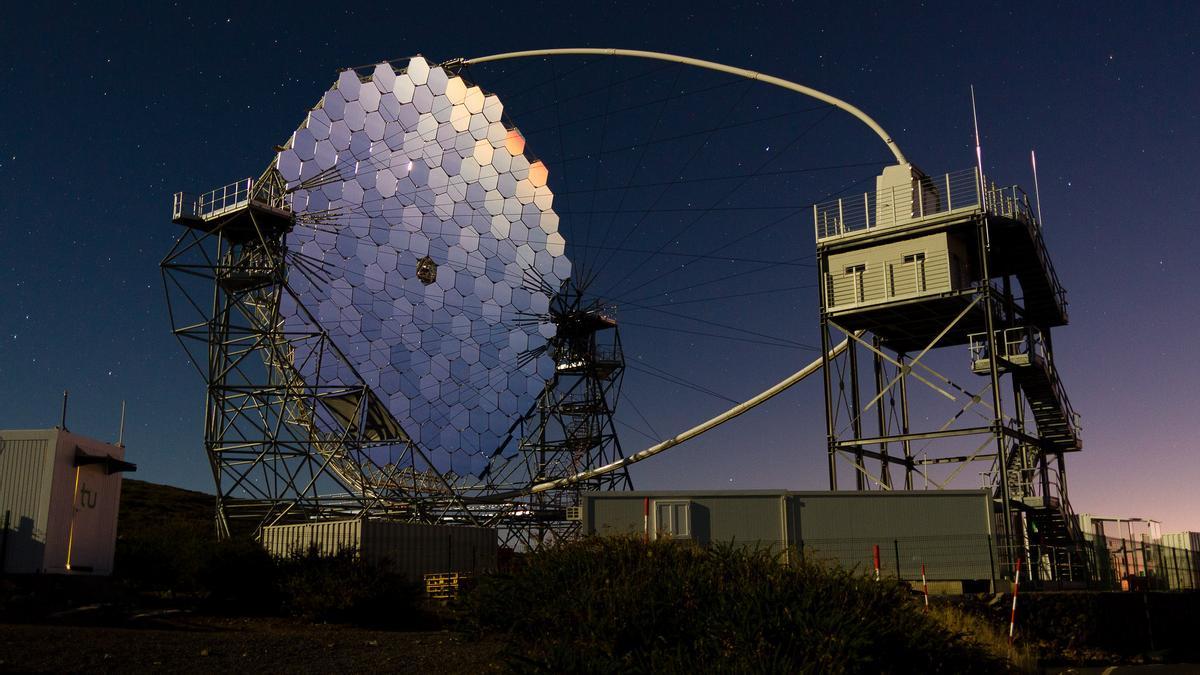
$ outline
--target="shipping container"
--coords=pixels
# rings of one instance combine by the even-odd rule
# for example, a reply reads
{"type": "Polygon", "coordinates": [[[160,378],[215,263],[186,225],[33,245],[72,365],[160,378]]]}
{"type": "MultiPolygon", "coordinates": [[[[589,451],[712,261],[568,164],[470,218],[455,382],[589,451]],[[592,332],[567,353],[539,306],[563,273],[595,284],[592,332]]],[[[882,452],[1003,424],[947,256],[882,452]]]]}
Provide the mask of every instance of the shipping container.
{"type": "Polygon", "coordinates": [[[703,546],[719,542],[771,550],[785,559],[797,555],[832,561],[873,575],[877,557],[881,575],[908,580],[920,579],[923,567],[929,580],[992,582],[996,569],[991,495],[985,490],[842,492],[798,492],[778,490],[750,490],[746,491],[688,491],[602,492],[586,493],[583,500],[584,531],[590,534],[638,534],[648,537],[692,541],[703,546]]]}
{"type": "Polygon", "coordinates": [[[1200,532],[1183,531],[1185,532],[1169,533],[1163,534],[1159,542],[1164,546],[1170,547],[1191,552],[1200,552],[1200,532]]]}
{"type": "Polygon", "coordinates": [[[490,528],[414,523],[376,519],[355,519],[269,526],[263,529],[262,543],[271,554],[278,557],[303,554],[313,549],[324,555],[332,555],[344,550],[352,550],[363,559],[377,565],[386,566],[413,581],[420,581],[426,573],[456,572],[462,574],[479,574],[494,571],[497,565],[498,539],[496,530],[490,528]]]}
{"type": "Polygon", "coordinates": [[[135,466],[124,461],[124,448],[54,428],[41,430],[0,430],[0,518],[3,522],[3,533],[0,537],[0,570],[6,573],[25,574],[39,573],[108,574],[112,572],[122,473],[135,470],[135,466]]]}

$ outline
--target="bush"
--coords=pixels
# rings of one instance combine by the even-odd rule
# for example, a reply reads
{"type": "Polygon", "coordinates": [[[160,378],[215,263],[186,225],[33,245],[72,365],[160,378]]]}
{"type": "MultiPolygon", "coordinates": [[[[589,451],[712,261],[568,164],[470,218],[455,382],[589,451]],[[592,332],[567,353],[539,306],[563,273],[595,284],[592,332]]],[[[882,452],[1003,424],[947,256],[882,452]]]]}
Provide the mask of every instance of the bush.
{"type": "Polygon", "coordinates": [[[374,565],[359,558],[353,550],[344,550],[335,555],[323,555],[314,549],[283,559],[274,559],[259,543],[245,538],[216,541],[214,535],[183,527],[166,526],[146,529],[136,535],[118,540],[116,569],[123,582],[136,590],[194,597],[208,611],[257,615],[292,615],[314,620],[373,624],[401,627],[417,625],[426,618],[420,611],[421,588],[383,566],[374,565]]]}
{"type": "Polygon", "coordinates": [[[285,577],[279,563],[256,541],[249,539],[229,539],[210,545],[206,550],[196,574],[195,583],[204,594],[209,609],[223,612],[265,615],[276,614],[280,611],[286,594],[283,585],[285,577]]]}
{"type": "Polygon", "coordinates": [[[193,592],[198,589],[197,575],[215,541],[215,537],[210,528],[202,530],[190,524],[167,523],[139,530],[135,534],[119,536],[116,542],[114,561],[114,576],[141,590],[158,591],[193,592]]]}
{"type": "Polygon", "coordinates": [[[631,671],[940,672],[991,672],[1004,670],[1004,665],[942,626],[913,603],[906,588],[895,583],[871,581],[843,570],[805,562],[782,565],[771,552],[726,546],[707,549],[665,541],[645,543],[636,538],[597,537],[531,554],[515,572],[486,578],[464,600],[465,616],[475,631],[502,631],[508,634],[508,656],[514,669],[545,671],[631,671]]]}
{"type": "Polygon", "coordinates": [[[419,606],[422,595],[421,588],[383,566],[374,565],[357,557],[354,549],[345,549],[332,556],[323,555],[314,549],[279,562],[281,573],[281,589],[287,613],[314,620],[409,626],[415,625],[422,616],[419,606]]]}

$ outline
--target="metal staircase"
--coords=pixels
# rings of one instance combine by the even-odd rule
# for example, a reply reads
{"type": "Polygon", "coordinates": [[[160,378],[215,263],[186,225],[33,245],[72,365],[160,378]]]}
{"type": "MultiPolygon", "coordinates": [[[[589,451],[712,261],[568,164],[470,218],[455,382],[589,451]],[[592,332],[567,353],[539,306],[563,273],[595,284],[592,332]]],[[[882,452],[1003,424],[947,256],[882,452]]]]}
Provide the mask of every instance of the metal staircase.
{"type": "MultiPolygon", "coordinates": [[[[997,356],[999,369],[1012,374],[1030,405],[1042,444],[1042,450],[1048,454],[1079,451],[1082,447],[1079,416],[1073,409],[1053,363],[1046,350],[1040,331],[1033,327],[1023,326],[996,331],[997,356]]],[[[971,367],[976,374],[985,375],[989,373],[991,357],[986,334],[974,334],[970,337],[971,367]]]]}
{"type": "MultiPolygon", "coordinates": [[[[1008,475],[1010,488],[1025,519],[1026,529],[1025,554],[1030,560],[1031,572],[1043,580],[1084,581],[1090,578],[1086,546],[1057,470],[1049,465],[1049,458],[1082,449],[1079,416],[1073,409],[1039,330],[1027,325],[995,331],[997,368],[1012,375],[1029,406],[1037,431],[1038,445],[1016,443],[1009,455],[1008,475]],[[1045,463],[1040,481],[1035,475],[1039,460],[1045,463]]],[[[989,375],[992,360],[986,333],[969,335],[972,371],[977,374],[989,375]]]]}

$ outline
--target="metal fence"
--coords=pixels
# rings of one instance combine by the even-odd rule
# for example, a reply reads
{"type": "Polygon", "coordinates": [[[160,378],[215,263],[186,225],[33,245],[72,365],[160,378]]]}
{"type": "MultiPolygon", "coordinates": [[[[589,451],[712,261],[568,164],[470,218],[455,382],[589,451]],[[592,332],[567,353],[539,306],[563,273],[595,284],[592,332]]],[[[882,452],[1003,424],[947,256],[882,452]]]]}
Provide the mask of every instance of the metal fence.
{"type": "Polygon", "coordinates": [[[1089,552],[1095,563],[1094,585],[1115,590],[1154,590],[1167,591],[1200,589],[1200,553],[1190,549],[1167,546],[1147,539],[1142,540],[1093,536],[1086,536],[1089,552]]]}
{"type": "Polygon", "coordinates": [[[1002,590],[1005,583],[1013,578],[1019,559],[1021,583],[1034,589],[1053,590],[1062,589],[1188,591],[1200,589],[1200,555],[1193,550],[1168,546],[1149,541],[1095,537],[1086,537],[1084,548],[1027,541],[1008,550],[988,535],[960,535],[919,537],[808,539],[793,543],[798,554],[806,559],[832,563],[865,575],[875,575],[910,582],[920,582],[923,571],[929,581],[988,581],[995,590],[1002,590]]]}
{"type": "Polygon", "coordinates": [[[802,540],[797,548],[806,559],[836,563],[842,567],[873,576],[877,568],[880,578],[890,578],[913,582],[921,582],[923,570],[927,579],[933,581],[949,580],[958,581],[969,580],[994,581],[996,574],[996,551],[992,537],[984,534],[951,536],[903,537],[883,539],[863,538],[815,539],[802,540]]]}

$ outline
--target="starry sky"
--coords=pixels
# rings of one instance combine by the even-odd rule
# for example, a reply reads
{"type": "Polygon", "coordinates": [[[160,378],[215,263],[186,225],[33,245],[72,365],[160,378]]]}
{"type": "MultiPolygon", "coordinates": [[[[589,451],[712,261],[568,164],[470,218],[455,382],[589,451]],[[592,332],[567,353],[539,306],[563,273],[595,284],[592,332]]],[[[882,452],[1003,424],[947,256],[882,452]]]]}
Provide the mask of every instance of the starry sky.
{"type": "MultiPolygon", "coordinates": [[[[1200,208],[1195,165],[1200,149],[1200,6],[1192,4],[895,3],[882,8],[866,3],[551,3],[265,4],[159,3],[116,10],[93,3],[45,3],[9,8],[0,27],[0,342],[0,429],[56,425],[62,390],[72,391],[68,425],[79,433],[115,439],[121,400],[129,402],[126,444],[139,478],[208,491],[212,481],[202,449],[203,384],[170,333],[158,264],[178,233],[169,212],[173,191],[202,191],[260,172],[342,68],[420,53],[435,61],[529,48],[576,46],[652,49],[709,59],[793,79],[849,100],[879,120],[914,162],[933,175],[970,166],[974,158],[969,87],[976,88],[985,167],[1000,182],[1032,185],[1029,150],[1036,147],[1047,243],[1070,298],[1071,324],[1054,334],[1058,368],[1083,419],[1085,451],[1067,458],[1075,511],[1160,519],[1165,531],[1200,530],[1196,336],[1200,331],[1200,208]]],[[[505,101],[505,109],[549,168],[569,255],[596,275],[595,292],[619,304],[629,367],[620,417],[625,450],[636,451],[752,395],[813,359],[818,341],[811,203],[861,190],[890,157],[881,142],[853,119],[798,96],[709,74],[620,59],[565,59],[479,65],[469,75],[505,101]]],[[[825,488],[822,393],[815,378],[713,434],[632,468],[638,488],[825,488]]],[[[966,350],[938,357],[962,367],[966,350]]],[[[970,470],[959,485],[979,484],[970,470]]]]}

